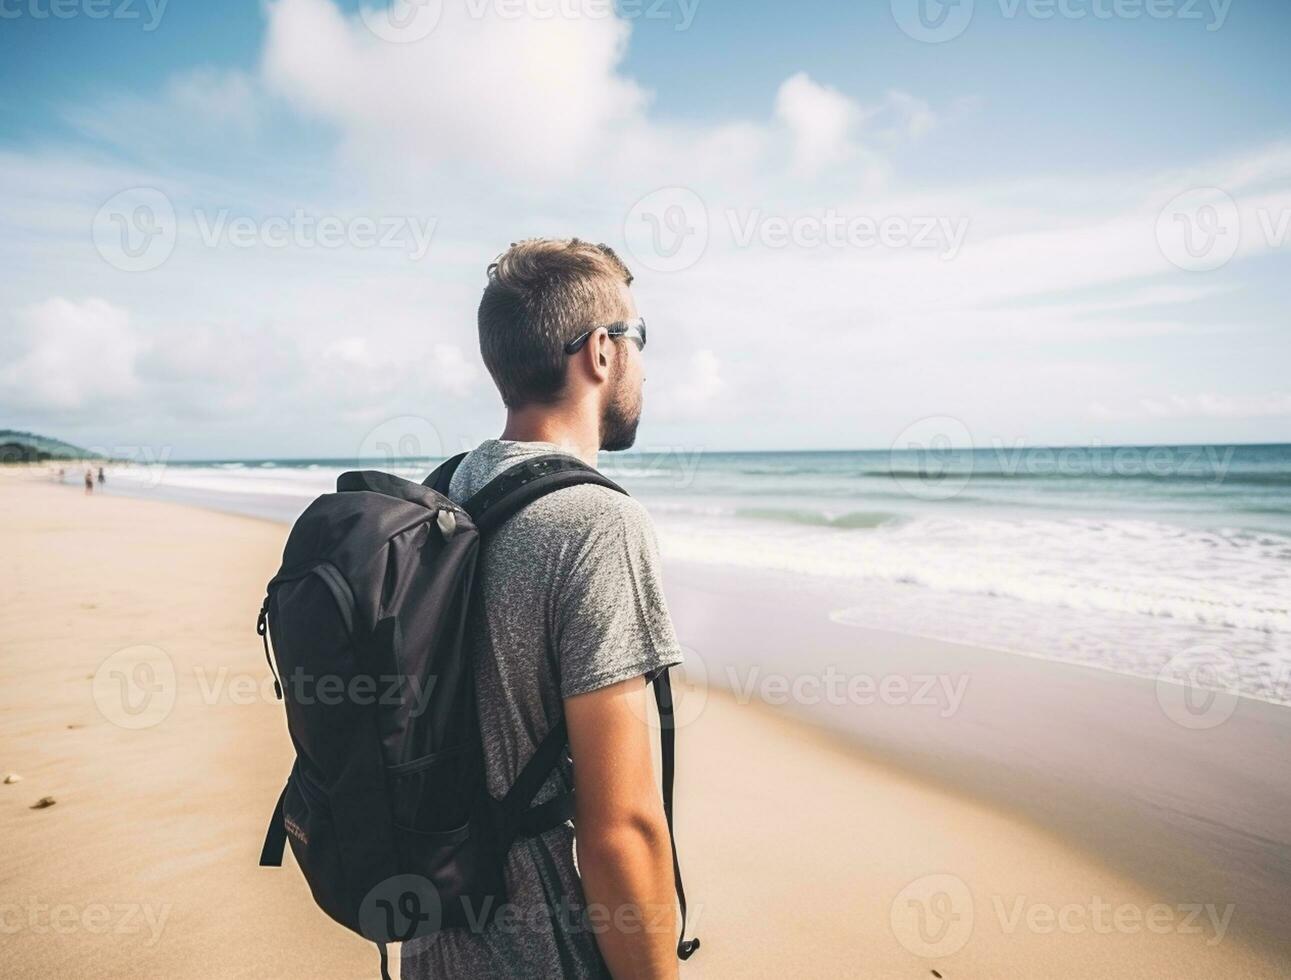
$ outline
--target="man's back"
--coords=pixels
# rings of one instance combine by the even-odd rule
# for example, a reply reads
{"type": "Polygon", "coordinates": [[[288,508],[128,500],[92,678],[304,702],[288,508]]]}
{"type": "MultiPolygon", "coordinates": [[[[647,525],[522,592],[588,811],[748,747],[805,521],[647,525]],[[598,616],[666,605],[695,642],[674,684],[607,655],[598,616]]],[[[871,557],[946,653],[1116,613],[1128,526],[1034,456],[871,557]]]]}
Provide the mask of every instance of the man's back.
{"type": "MultiPolygon", "coordinates": [[[[629,497],[600,486],[578,486],[555,491],[516,514],[485,543],[478,570],[478,603],[467,628],[473,654],[488,788],[494,798],[502,798],[547,731],[562,717],[564,699],[653,673],[682,659],[662,595],[655,539],[644,509],[629,497]]],[[[574,860],[574,830],[566,823],[538,837],[516,842],[507,860],[509,911],[479,934],[456,929],[404,945],[404,977],[605,976],[605,969],[594,934],[582,919],[583,897],[574,860]]],[[[505,469],[529,458],[559,451],[552,444],[488,440],[464,459],[450,485],[450,496],[462,502],[505,469]]],[[[572,787],[571,767],[566,759],[535,798],[538,804],[572,787]]]]}

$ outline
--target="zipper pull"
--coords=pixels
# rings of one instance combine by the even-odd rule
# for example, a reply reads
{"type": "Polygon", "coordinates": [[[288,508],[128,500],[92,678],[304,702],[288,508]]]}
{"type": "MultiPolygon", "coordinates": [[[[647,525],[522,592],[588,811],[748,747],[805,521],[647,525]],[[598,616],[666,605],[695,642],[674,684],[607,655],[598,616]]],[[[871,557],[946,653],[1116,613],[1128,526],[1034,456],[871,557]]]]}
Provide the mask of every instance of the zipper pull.
{"type": "Polygon", "coordinates": [[[266,661],[273,676],[275,695],[278,700],[283,700],[282,688],[270,654],[269,646],[267,620],[267,609],[269,600],[266,596],[257,620],[257,634],[262,638],[266,661]]]}
{"type": "Polygon", "coordinates": [[[445,541],[449,540],[454,536],[457,526],[456,516],[452,510],[445,508],[439,511],[436,518],[436,522],[445,541]]]}

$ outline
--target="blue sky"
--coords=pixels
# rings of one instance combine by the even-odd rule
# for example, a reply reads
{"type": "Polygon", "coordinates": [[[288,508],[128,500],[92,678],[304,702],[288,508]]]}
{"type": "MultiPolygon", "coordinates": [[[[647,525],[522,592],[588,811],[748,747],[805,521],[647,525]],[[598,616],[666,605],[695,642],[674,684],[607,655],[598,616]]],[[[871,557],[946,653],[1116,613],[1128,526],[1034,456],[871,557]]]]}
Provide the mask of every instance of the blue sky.
{"type": "Polygon", "coordinates": [[[0,258],[12,273],[0,287],[0,422],[101,447],[142,446],[174,456],[349,455],[392,418],[422,418],[447,448],[494,433],[501,416],[474,349],[473,317],[485,263],[510,240],[529,234],[580,234],[624,248],[652,334],[643,445],[716,448],[887,447],[923,418],[949,419],[978,444],[1291,439],[1290,337],[1284,311],[1291,233],[1291,111],[1286,100],[1291,6],[1271,0],[970,0],[924,16],[972,14],[961,32],[931,44],[902,32],[917,0],[797,5],[673,0],[620,5],[617,18],[592,0],[429,0],[426,36],[381,37],[384,11],[325,0],[148,3],[77,0],[50,17],[50,0],[0,0],[0,177],[0,258]],[[162,228],[161,252],[131,259],[114,236],[162,228]],[[652,255],[674,219],[702,252],[652,255]],[[322,244],[311,230],[323,218],[341,226],[341,244],[322,244]],[[897,238],[876,242],[865,233],[885,221],[897,238]]]}

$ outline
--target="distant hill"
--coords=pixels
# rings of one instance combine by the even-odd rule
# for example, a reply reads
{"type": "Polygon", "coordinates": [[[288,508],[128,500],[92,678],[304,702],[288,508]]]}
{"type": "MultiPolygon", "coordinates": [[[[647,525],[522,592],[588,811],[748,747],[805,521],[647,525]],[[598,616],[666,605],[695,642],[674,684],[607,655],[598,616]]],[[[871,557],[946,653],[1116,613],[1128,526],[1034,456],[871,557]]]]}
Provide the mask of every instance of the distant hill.
{"type": "Polygon", "coordinates": [[[48,460],[81,459],[91,457],[91,452],[80,447],[55,439],[27,432],[0,429],[0,463],[33,462],[48,460]]]}

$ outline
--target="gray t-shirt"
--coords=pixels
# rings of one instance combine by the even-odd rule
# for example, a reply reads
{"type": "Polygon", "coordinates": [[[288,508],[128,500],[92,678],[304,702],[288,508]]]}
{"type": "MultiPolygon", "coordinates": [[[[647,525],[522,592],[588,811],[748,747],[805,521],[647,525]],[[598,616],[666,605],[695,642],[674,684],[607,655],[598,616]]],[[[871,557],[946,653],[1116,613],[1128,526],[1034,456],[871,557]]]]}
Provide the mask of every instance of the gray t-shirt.
{"type": "MultiPolygon", "coordinates": [[[[680,663],[682,658],[662,592],[657,546],[646,510],[632,498],[603,487],[586,485],[559,489],[529,505],[500,528],[486,544],[480,559],[481,610],[467,627],[476,658],[476,681],[488,790],[495,799],[503,797],[544,736],[562,716],[564,699],[680,663]]],[[[506,871],[510,909],[479,933],[456,928],[403,944],[403,978],[587,978],[608,976],[593,932],[580,914],[585,904],[575,862],[573,824],[567,823],[536,837],[516,842],[508,856],[506,871]]],[[[488,440],[464,458],[450,485],[450,496],[460,503],[508,467],[529,458],[559,451],[553,444],[488,440]]],[[[572,788],[572,766],[566,759],[535,797],[538,804],[572,788]]]]}

